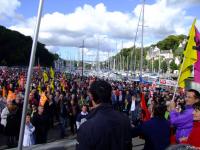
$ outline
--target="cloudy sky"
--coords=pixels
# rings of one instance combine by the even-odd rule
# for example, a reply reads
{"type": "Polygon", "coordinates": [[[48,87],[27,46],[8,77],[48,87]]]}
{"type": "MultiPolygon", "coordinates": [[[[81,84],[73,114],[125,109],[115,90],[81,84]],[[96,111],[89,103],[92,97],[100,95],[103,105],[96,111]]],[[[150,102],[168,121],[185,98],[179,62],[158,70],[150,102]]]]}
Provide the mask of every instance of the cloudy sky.
{"type": "MultiPolygon", "coordinates": [[[[80,47],[84,39],[85,43],[85,51],[84,49],[85,59],[91,60],[95,60],[97,51],[99,48],[101,60],[107,59],[108,55],[112,55],[117,52],[123,47],[129,47],[133,45],[134,38],[141,9],[142,0],[44,0],[43,12],[39,37],[39,41],[45,44],[51,52],[59,54],[62,58],[69,59],[80,59],[80,47]]],[[[145,11],[144,45],[148,45],[153,44],[171,34],[188,34],[188,31],[194,19],[197,18],[197,26],[200,30],[200,0],[146,0],[145,11]]],[[[34,31],[39,0],[0,0],[0,24],[10,29],[18,31],[26,35],[32,36],[34,31]]],[[[141,26],[139,29],[139,35],[136,44],[140,47],[141,39],[141,26]]]]}

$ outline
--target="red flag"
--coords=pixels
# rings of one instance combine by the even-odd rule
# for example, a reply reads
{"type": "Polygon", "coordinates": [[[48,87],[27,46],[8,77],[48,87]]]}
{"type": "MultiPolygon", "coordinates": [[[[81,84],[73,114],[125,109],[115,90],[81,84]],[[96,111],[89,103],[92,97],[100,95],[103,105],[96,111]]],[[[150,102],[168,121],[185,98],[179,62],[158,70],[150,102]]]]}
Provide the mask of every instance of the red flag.
{"type": "Polygon", "coordinates": [[[141,103],[140,101],[141,108],[143,111],[143,118],[142,116],[143,120],[144,121],[145,121],[149,120],[151,115],[146,105],[145,98],[144,97],[144,93],[141,93],[141,103]]]}

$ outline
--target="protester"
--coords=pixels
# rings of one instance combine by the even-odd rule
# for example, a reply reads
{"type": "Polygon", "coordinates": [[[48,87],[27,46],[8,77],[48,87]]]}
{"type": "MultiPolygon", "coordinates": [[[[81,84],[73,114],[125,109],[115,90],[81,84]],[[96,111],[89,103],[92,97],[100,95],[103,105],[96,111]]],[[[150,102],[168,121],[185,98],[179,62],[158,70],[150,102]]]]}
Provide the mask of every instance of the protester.
{"type": "Polygon", "coordinates": [[[33,126],[35,126],[35,128],[36,144],[40,144],[45,143],[47,142],[48,126],[49,126],[48,123],[49,123],[48,118],[49,117],[44,114],[44,108],[41,106],[39,106],[38,109],[38,113],[33,116],[32,121],[33,126]]]}
{"type": "Polygon", "coordinates": [[[23,146],[27,147],[28,146],[34,145],[35,143],[35,139],[34,134],[35,128],[32,124],[31,122],[31,118],[30,114],[27,114],[26,117],[26,122],[25,129],[24,133],[23,146]]]}
{"type": "Polygon", "coordinates": [[[186,140],[182,142],[185,143],[187,143],[193,146],[200,148],[200,140],[199,142],[200,138],[200,101],[196,103],[193,106],[194,109],[193,114],[193,118],[194,122],[193,123],[193,127],[191,132],[188,138],[184,139],[186,140]]]}
{"type": "Polygon", "coordinates": [[[167,109],[165,104],[157,104],[155,103],[152,110],[153,116],[150,120],[145,122],[137,127],[132,128],[131,134],[132,132],[132,137],[141,136],[143,137],[145,141],[144,150],[165,150],[170,144],[170,124],[165,118],[165,113],[166,109],[167,109]]]}
{"type": "Polygon", "coordinates": [[[136,126],[137,126],[141,123],[142,119],[142,110],[140,106],[140,102],[137,96],[138,95],[133,95],[132,97],[131,106],[130,111],[131,109],[131,120],[133,125],[136,126]]]}
{"type": "Polygon", "coordinates": [[[67,121],[69,114],[69,110],[67,101],[63,94],[60,94],[60,96],[58,104],[59,115],[60,129],[60,137],[63,138],[66,136],[66,129],[65,129],[67,125],[67,121]]]}
{"type": "Polygon", "coordinates": [[[16,105],[12,104],[8,106],[8,108],[9,114],[8,112],[6,123],[7,121],[5,128],[5,133],[7,137],[7,144],[9,148],[16,147],[18,142],[19,131],[20,123],[20,119],[17,113],[17,109],[18,109],[16,105]]]}
{"type": "Polygon", "coordinates": [[[79,129],[80,125],[84,123],[84,122],[88,120],[86,119],[88,114],[87,109],[87,105],[82,105],[82,109],[81,113],[77,116],[76,123],[77,129],[79,129]]]}
{"type": "Polygon", "coordinates": [[[176,140],[178,143],[182,141],[183,140],[188,137],[192,129],[193,125],[193,117],[192,112],[195,110],[192,107],[193,104],[199,101],[200,101],[200,93],[198,91],[191,89],[187,91],[186,97],[185,99],[186,103],[185,110],[182,112],[177,112],[176,109],[176,105],[174,101],[172,101],[170,105],[171,109],[170,114],[170,121],[172,125],[176,128],[176,140]]]}
{"type": "Polygon", "coordinates": [[[78,143],[76,149],[79,150],[128,150],[132,149],[131,143],[132,143],[130,132],[130,121],[125,115],[118,112],[114,111],[111,105],[111,96],[112,88],[110,84],[105,81],[94,81],[90,86],[89,90],[89,94],[94,108],[87,118],[88,119],[85,123],[81,125],[78,131],[77,138],[78,143]]]}
{"type": "Polygon", "coordinates": [[[2,96],[1,91],[0,94],[0,117],[3,110],[6,106],[6,101],[5,97],[2,96]]]}
{"type": "Polygon", "coordinates": [[[54,125],[54,117],[56,113],[56,105],[54,99],[53,101],[53,96],[51,93],[48,97],[49,101],[49,115],[50,127],[52,127],[53,129],[54,125]]]}
{"type": "Polygon", "coordinates": [[[72,99],[70,100],[69,109],[69,120],[71,133],[74,135],[76,131],[76,127],[77,129],[76,124],[76,119],[80,111],[79,104],[78,106],[77,102],[73,97],[73,96],[72,94],[72,99]]]}
{"type": "Polygon", "coordinates": [[[7,101],[7,103],[6,107],[2,110],[1,115],[1,125],[5,126],[4,127],[5,129],[7,122],[7,117],[9,113],[9,112],[8,108],[12,105],[12,101],[7,101]]]}
{"type": "MultiPolygon", "coordinates": [[[[0,121],[1,123],[1,115],[3,110],[6,106],[6,101],[4,97],[2,97],[2,94],[0,90],[0,121]]],[[[0,129],[0,133],[3,133],[4,126],[0,123],[0,129]]]]}

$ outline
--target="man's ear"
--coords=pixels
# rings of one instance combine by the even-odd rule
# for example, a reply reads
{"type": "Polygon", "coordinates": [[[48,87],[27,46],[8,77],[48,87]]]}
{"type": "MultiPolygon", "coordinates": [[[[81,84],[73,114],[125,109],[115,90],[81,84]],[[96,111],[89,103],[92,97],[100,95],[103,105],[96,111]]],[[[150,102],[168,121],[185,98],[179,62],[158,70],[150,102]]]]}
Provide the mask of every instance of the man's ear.
{"type": "Polygon", "coordinates": [[[95,107],[96,105],[95,101],[93,99],[92,101],[92,107],[95,107]]]}
{"type": "Polygon", "coordinates": [[[93,106],[97,105],[96,104],[94,100],[94,98],[90,93],[90,99],[92,103],[93,106]]]}

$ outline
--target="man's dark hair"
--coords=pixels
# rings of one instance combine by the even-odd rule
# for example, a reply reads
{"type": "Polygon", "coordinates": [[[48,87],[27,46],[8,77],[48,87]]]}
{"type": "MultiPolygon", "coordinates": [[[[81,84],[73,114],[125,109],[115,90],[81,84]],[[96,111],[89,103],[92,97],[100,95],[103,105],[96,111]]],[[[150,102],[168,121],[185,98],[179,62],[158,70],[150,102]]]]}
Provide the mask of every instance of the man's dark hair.
{"type": "Polygon", "coordinates": [[[111,85],[107,82],[102,80],[97,80],[99,81],[94,81],[90,86],[89,91],[93,97],[94,102],[98,104],[101,103],[111,103],[111,95],[112,89],[111,85]]]}
{"type": "Polygon", "coordinates": [[[155,103],[153,106],[153,113],[154,117],[164,118],[165,117],[165,113],[167,109],[167,107],[165,103],[155,103]]]}
{"type": "Polygon", "coordinates": [[[27,112],[26,116],[31,116],[31,113],[29,112],[27,112]]]}
{"type": "Polygon", "coordinates": [[[198,99],[200,102],[200,94],[197,90],[191,89],[189,89],[188,92],[193,92],[196,99],[198,99]]]}

